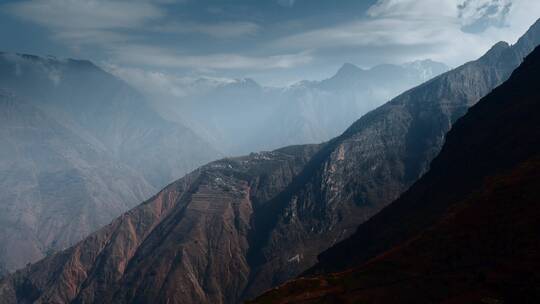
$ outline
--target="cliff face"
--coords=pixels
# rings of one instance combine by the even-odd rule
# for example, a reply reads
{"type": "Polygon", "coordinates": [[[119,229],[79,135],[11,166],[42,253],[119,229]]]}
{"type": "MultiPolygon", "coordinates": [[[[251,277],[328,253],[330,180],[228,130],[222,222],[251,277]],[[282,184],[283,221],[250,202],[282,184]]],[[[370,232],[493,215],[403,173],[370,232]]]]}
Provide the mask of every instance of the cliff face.
{"type": "Polygon", "coordinates": [[[519,41],[514,47],[500,43],[478,60],[451,71],[407,92],[361,118],[342,135],[321,146],[299,146],[212,163],[199,169],[169,186],[153,199],[141,205],[75,246],[12,275],[0,283],[0,298],[6,303],[31,301],[59,303],[68,302],[111,302],[233,303],[253,296],[299,274],[317,262],[317,254],[352,234],[357,225],[363,223],[395,199],[421,176],[442,146],[444,135],[455,121],[483,96],[506,79],[521,60],[520,53],[527,48],[519,41]]]}
{"type": "Polygon", "coordinates": [[[500,303],[536,303],[540,298],[540,278],[535,271],[540,265],[540,242],[534,234],[540,227],[539,195],[537,190],[540,185],[540,92],[537,85],[540,75],[540,49],[538,47],[514,73],[511,78],[484,98],[459,120],[448,134],[442,151],[432,163],[430,171],[396,201],[358,228],[355,234],[322,254],[319,262],[309,273],[328,274],[295,280],[263,295],[255,303],[441,303],[487,302],[500,303]],[[343,271],[338,273],[327,273],[331,271],[343,271]]]}

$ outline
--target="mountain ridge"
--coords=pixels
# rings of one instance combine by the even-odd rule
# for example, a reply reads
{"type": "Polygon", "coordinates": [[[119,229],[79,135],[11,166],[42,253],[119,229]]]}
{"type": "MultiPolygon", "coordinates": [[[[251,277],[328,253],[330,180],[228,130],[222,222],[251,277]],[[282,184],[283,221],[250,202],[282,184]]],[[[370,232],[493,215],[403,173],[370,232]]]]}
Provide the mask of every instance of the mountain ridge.
{"type": "Polygon", "coordinates": [[[323,253],[318,264],[308,272],[310,276],[291,281],[257,299],[252,303],[389,303],[442,302],[446,303],[507,302],[533,303],[540,298],[538,287],[539,277],[532,271],[540,265],[537,254],[540,244],[534,234],[538,227],[538,194],[535,189],[540,185],[540,130],[537,116],[540,111],[540,92],[535,85],[540,76],[540,48],[537,48],[513,74],[508,80],[485,97],[455,123],[440,154],[433,160],[430,171],[426,174],[398,199],[361,226],[354,235],[323,253]]]}

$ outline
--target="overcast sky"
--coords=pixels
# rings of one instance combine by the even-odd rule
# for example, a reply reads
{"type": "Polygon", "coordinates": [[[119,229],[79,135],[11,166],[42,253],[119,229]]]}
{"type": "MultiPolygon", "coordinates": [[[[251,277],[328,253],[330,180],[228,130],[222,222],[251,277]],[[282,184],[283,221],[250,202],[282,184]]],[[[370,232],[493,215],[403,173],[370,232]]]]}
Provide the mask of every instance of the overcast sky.
{"type": "Polygon", "coordinates": [[[0,28],[1,50],[6,51],[89,59],[103,66],[114,67],[126,74],[135,73],[166,77],[173,76],[251,77],[264,84],[283,85],[302,79],[319,79],[329,76],[346,61],[366,68],[381,63],[399,63],[427,58],[443,62],[453,67],[479,56],[497,41],[503,40],[514,43],[540,15],[540,0],[298,0],[47,0],[5,1],[0,6],[0,28]]]}

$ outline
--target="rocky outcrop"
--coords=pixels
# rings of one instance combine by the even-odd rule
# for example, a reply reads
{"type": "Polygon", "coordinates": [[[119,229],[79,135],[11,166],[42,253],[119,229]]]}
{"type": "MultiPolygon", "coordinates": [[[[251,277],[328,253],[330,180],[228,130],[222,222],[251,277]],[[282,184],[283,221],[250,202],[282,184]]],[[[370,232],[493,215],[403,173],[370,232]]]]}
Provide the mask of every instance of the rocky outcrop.
{"type": "Polygon", "coordinates": [[[432,164],[430,171],[397,200],[360,227],[353,236],[322,254],[319,262],[309,273],[327,273],[291,281],[259,298],[252,303],[532,303],[540,301],[540,278],[535,271],[540,265],[540,242],[535,233],[540,227],[539,195],[537,189],[540,184],[540,91],[537,86],[540,75],[540,47],[517,70],[509,80],[484,98],[459,120],[448,134],[444,147],[432,164]]]}
{"type": "Polygon", "coordinates": [[[317,262],[317,254],[352,234],[356,228],[394,200],[428,170],[428,165],[442,147],[444,136],[454,122],[484,95],[508,78],[512,71],[521,61],[520,52],[527,48],[520,41],[516,45],[498,44],[484,56],[407,92],[361,118],[342,135],[320,146],[298,146],[236,159],[227,159],[205,166],[168,187],[152,200],[127,213],[112,224],[72,248],[20,271],[1,282],[0,297],[7,303],[31,301],[44,302],[143,302],[147,301],[177,303],[234,303],[257,294],[303,272],[317,262]],[[149,212],[150,219],[139,215],[149,208],[167,205],[173,207],[149,212]],[[166,203],[159,198],[171,196],[166,203]]]}

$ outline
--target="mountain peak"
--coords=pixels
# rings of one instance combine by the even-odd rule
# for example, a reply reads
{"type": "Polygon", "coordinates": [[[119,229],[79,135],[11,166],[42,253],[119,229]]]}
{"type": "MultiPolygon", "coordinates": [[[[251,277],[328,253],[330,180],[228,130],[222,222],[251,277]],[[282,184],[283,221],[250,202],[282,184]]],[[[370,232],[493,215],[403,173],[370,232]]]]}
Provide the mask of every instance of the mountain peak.
{"type": "Polygon", "coordinates": [[[490,48],[479,60],[482,61],[489,61],[493,59],[494,57],[497,61],[501,54],[511,47],[507,42],[503,41],[499,41],[490,48]]]}
{"type": "Polygon", "coordinates": [[[251,78],[238,78],[240,79],[236,79],[232,82],[227,84],[225,87],[237,87],[246,88],[257,89],[261,88],[259,84],[254,80],[251,78]]]}
{"type": "Polygon", "coordinates": [[[428,58],[429,59],[422,59],[409,62],[403,64],[403,66],[408,67],[430,67],[443,68],[443,67],[448,70],[448,67],[444,63],[436,61],[433,60],[428,58]]]}
{"type": "Polygon", "coordinates": [[[355,65],[351,63],[344,63],[341,67],[336,74],[336,76],[339,75],[354,75],[360,72],[363,72],[364,70],[355,65]]]}
{"type": "Polygon", "coordinates": [[[508,43],[505,41],[499,41],[491,47],[490,51],[495,50],[502,50],[507,48],[510,47],[509,43],[508,43]]]}

